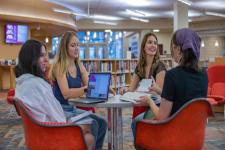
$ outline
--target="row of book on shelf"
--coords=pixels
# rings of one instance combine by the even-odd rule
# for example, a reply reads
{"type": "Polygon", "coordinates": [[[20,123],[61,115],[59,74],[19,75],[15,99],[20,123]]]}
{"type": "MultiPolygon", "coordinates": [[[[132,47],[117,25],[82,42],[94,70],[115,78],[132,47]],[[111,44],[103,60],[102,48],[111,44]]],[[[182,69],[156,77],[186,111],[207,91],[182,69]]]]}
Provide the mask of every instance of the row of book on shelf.
{"type": "Polygon", "coordinates": [[[112,61],[83,61],[83,63],[88,72],[124,72],[128,71],[132,72],[134,71],[137,64],[137,60],[130,61],[124,60],[116,60],[112,61]]]}

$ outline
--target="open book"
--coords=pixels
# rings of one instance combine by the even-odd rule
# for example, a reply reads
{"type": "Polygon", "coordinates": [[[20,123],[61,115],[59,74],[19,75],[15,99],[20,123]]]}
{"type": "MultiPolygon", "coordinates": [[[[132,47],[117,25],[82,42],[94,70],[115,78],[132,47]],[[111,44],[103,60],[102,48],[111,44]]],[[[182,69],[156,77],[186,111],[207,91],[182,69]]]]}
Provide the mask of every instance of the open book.
{"type": "Polygon", "coordinates": [[[160,104],[160,98],[158,96],[147,93],[141,92],[128,92],[124,94],[125,95],[120,96],[120,100],[131,102],[136,103],[136,100],[139,99],[140,96],[147,96],[151,97],[153,101],[154,101],[156,105],[160,104]]]}
{"type": "Polygon", "coordinates": [[[81,114],[79,114],[75,116],[70,118],[70,121],[75,123],[78,124],[91,124],[93,120],[94,119],[92,119],[88,117],[91,113],[92,115],[92,112],[87,111],[81,114]]]}
{"type": "Polygon", "coordinates": [[[137,89],[137,91],[142,92],[148,92],[149,91],[148,88],[151,87],[152,83],[152,79],[142,79],[139,83],[139,85],[137,89]]]}

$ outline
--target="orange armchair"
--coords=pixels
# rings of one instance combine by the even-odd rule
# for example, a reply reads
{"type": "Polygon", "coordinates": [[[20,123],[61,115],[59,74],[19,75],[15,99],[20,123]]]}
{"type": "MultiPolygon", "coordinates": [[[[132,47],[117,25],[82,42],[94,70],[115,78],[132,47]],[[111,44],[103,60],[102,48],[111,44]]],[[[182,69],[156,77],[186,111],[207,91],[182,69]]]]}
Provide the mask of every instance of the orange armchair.
{"type": "Polygon", "coordinates": [[[27,148],[27,149],[32,150],[86,150],[87,148],[81,127],[76,125],[67,123],[49,122],[40,122],[36,120],[32,117],[30,112],[20,100],[16,99],[15,101],[14,99],[14,105],[19,115],[21,115],[23,123],[25,136],[25,141],[27,148]]]}
{"type": "Polygon", "coordinates": [[[221,104],[225,104],[225,77],[224,79],[225,73],[225,65],[215,65],[213,66],[208,68],[208,97],[210,100],[211,104],[219,105],[221,104]]]}
{"type": "Polygon", "coordinates": [[[202,147],[204,142],[205,128],[207,117],[213,114],[210,103],[205,99],[195,99],[190,101],[183,106],[180,110],[170,117],[164,120],[159,121],[155,120],[145,120],[137,122],[136,130],[135,145],[136,149],[159,150],[200,150],[202,147]]]}

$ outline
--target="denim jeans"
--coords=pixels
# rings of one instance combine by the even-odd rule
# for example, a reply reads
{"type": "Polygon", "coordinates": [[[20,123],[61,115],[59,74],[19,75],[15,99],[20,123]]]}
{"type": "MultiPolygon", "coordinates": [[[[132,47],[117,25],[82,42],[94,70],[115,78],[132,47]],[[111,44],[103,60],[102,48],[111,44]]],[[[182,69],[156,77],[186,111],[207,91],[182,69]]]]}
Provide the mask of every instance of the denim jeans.
{"type": "MultiPolygon", "coordinates": [[[[107,128],[107,122],[101,117],[94,114],[91,114],[89,117],[93,119],[93,123],[91,125],[91,129],[92,133],[94,136],[96,140],[95,148],[96,150],[101,149],[102,149],[107,128]]],[[[72,116],[80,114],[85,112],[85,110],[83,110],[75,108],[71,105],[62,105],[62,107],[66,116],[71,116],[72,118],[72,116]]]]}
{"type": "Polygon", "coordinates": [[[135,138],[136,134],[136,126],[137,122],[143,120],[144,118],[145,112],[142,113],[138,115],[138,116],[134,118],[131,124],[131,127],[134,138],[135,138]]]}

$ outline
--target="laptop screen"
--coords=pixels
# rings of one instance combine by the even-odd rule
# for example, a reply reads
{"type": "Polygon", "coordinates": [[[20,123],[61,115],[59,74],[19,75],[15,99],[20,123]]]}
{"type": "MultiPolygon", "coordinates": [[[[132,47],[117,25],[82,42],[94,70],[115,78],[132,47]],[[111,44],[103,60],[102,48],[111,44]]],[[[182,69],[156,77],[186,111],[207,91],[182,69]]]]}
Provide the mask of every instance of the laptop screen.
{"type": "Polygon", "coordinates": [[[89,78],[88,87],[86,96],[87,98],[102,99],[108,99],[109,89],[111,77],[111,73],[90,73],[89,78]]]}

